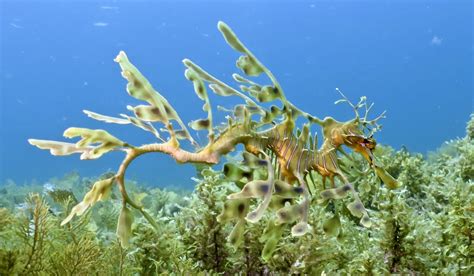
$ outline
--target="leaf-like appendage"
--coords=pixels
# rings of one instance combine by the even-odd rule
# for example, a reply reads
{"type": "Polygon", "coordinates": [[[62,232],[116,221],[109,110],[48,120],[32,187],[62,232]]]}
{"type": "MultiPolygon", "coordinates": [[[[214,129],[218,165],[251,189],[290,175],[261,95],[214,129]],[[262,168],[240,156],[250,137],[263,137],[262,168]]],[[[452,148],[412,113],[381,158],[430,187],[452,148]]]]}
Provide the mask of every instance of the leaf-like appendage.
{"type": "Polygon", "coordinates": [[[91,146],[94,144],[100,144],[94,147],[89,151],[84,152],[81,156],[81,159],[96,159],[100,157],[104,154],[118,147],[126,146],[126,144],[113,136],[106,131],[101,129],[95,130],[84,128],[76,128],[72,127],[67,129],[64,133],[65,138],[72,138],[80,136],[82,139],[76,143],[76,146],[80,148],[82,147],[91,146]]]}
{"type": "Polygon", "coordinates": [[[135,117],[131,117],[125,114],[119,114],[124,118],[125,118],[129,121],[134,125],[146,131],[147,131],[151,132],[154,136],[163,142],[165,141],[161,138],[159,131],[158,133],[157,129],[149,122],[146,122],[140,119],[135,117]]]}
{"type": "MultiPolygon", "coordinates": [[[[121,51],[115,60],[119,64],[122,69],[122,75],[128,81],[127,88],[127,92],[134,98],[148,102],[151,105],[145,110],[143,106],[140,107],[143,112],[148,116],[156,121],[161,121],[166,125],[168,129],[172,129],[169,123],[170,120],[176,120],[183,130],[181,137],[189,140],[194,144],[196,143],[189,133],[185,125],[175,110],[163,96],[159,92],[155,90],[149,82],[129,60],[125,52],[121,51]]],[[[176,137],[174,132],[171,132],[172,138],[176,137]]],[[[138,113],[136,109],[134,113],[138,113]]]]}
{"type": "Polygon", "coordinates": [[[244,151],[243,156],[244,159],[243,164],[250,168],[254,168],[267,167],[267,180],[254,180],[249,182],[244,186],[240,192],[232,194],[227,197],[230,199],[261,198],[264,200],[258,205],[256,209],[251,212],[246,216],[246,220],[252,223],[259,221],[263,216],[266,209],[267,209],[271,202],[272,195],[274,191],[274,169],[271,162],[269,157],[265,154],[266,158],[265,159],[261,159],[254,155],[244,151]]]}
{"type": "Polygon", "coordinates": [[[366,212],[362,202],[356,200],[347,205],[347,207],[353,216],[360,217],[362,217],[366,212]]]}
{"type": "Polygon", "coordinates": [[[300,216],[302,212],[302,206],[298,204],[294,204],[296,205],[288,205],[284,207],[277,211],[277,219],[276,223],[280,224],[287,223],[291,223],[297,220],[300,216]]]}
{"type": "Polygon", "coordinates": [[[241,56],[237,62],[237,66],[242,69],[245,74],[251,76],[256,76],[260,75],[263,71],[263,69],[253,57],[249,52],[248,50],[242,43],[228,25],[221,21],[218,21],[218,28],[224,37],[226,41],[233,49],[246,55],[241,56]]]}
{"type": "Polygon", "coordinates": [[[268,85],[262,87],[258,90],[255,89],[251,91],[251,94],[260,102],[269,102],[280,98],[280,94],[278,89],[272,86],[268,85]]]}
{"type": "Polygon", "coordinates": [[[232,76],[234,80],[240,83],[242,83],[253,86],[258,87],[256,88],[261,89],[261,86],[255,82],[248,79],[236,73],[235,72],[232,76]]]}
{"type": "Polygon", "coordinates": [[[140,72],[129,60],[125,52],[121,51],[115,60],[119,64],[122,69],[122,74],[124,78],[128,80],[127,88],[127,92],[133,97],[137,99],[145,101],[149,103],[153,106],[159,108],[163,114],[165,113],[164,108],[164,104],[168,102],[155,90],[149,82],[140,72]]]}
{"type": "MultiPolygon", "coordinates": [[[[184,65],[188,68],[185,73],[186,78],[193,81],[196,92],[200,98],[206,101],[202,109],[211,114],[210,104],[206,94],[207,94],[204,88],[203,82],[208,82],[211,89],[215,94],[222,96],[237,96],[245,100],[245,104],[236,106],[234,113],[235,118],[239,121],[246,120],[245,113],[247,111],[252,115],[257,114],[262,116],[266,114],[266,110],[258,105],[248,96],[243,93],[238,91],[216,78],[188,59],[183,60],[184,65]]],[[[209,137],[213,137],[212,117],[208,114],[208,118],[211,123],[209,137]]],[[[254,85],[260,87],[256,84],[254,85]]]]}
{"type": "Polygon", "coordinates": [[[239,97],[245,100],[246,104],[250,106],[257,106],[255,102],[250,98],[242,93],[238,91],[216,78],[188,59],[184,59],[183,62],[185,66],[195,72],[199,78],[209,83],[209,86],[213,92],[221,96],[227,96],[234,95],[239,97]]]}
{"type": "Polygon", "coordinates": [[[366,210],[362,203],[359,199],[357,199],[351,203],[347,205],[347,207],[353,216],[355,216],[361,218],[360,223],[365,227],[369,227],[371,226],[371,222],[366,210]]]}
{"type": "Polygon", "coordinates": [[[365,213],[362,217],[360,221],[360,224],[367,228],[371,227],[372,224],[369,217],[367,213],[365,213]]]}
{"type": "Polygon", "coordinates": [[[86,212],[88,208],[94,205],[98,201],[105,200],[103,199],[107,198],[111,191],[112,185],[114,183],[115,177],[110,178],[106,179],[95,182],[91,190],[85,195],[83,201],[73,207],[70,213],[61,223],[61,225],[66,225],[75,215],[80,216],[86,212]]]}
{"type": "MultiPolygon", "coordinates": [[[[259,61],[257,57],[241,42],[233,31],[223,22],[219,22],[218,27],[228,44],[234,49],[243,54],[236,62],[237,67],[241,69],[247,76],[258,76],[262,73],[266,74],[272,82],[275,89],[273,93],[263,93],[256,99],[262,102],[269,101],[273,99],[280,99],[284,106],[283,113],[294,118],[301,116],[303,116],[311,123],[321,124],[322,121],[316,117],[299,109],[290,102],[287,99],[280,85],[275,77],[267,67],[259,61]]],[[[255,91],[255,88],[259,85],[239,75],[235,74],[233,76],[237,82],[244,83],[251,86],[250,87],[243,85],[241,89],[248,92],[255,91]]],[[[268,118],[262,121],[263,124],[271,122],[268,118]]],[[[256,97],[258,93],[251,96],[256,97]]]]}
{"type": "MultiPolygon", "coordinates": [[[[273,210],[277,210],[276,211],[283,208],[284,207],[288,204],[292,204],[294,202],[293,198],[284,197],[274,194],[272,197],[272,199],[269,205],[269,209],[273,210]]],[[[276,185],[275,188],[276,190],[276,185]]]]}
{"type": "Polygon", "coordinates": [[[242,104],[234,106],[234,109],[233,114],[235,118],[239,121],[242,121],[244,118],[246,110],[246,106],[242,104]]]}
{"type": "Polygon", "coordinates": [[[256,169],[259,168],[267,166],[269,164],[267,160],[259,158],[253,154],[252,154],[248,152],[243,152],[242,156],[243,158],[243,165],[247,166],[250,168],[256,169]]]}
{"type": "Polygon", "coordinates": [[[303,195],[303,188],[299,186],[294,186],[280,180],[276,180],[275,183],[275,191],[274,195],[279,196],[286,199],[289,198],[297,198],[303,195]]]}
{"type": "Polygon", "coordinates": [[[220,96],[228,96],[235,95],[234,91],[225,86],[223,86],[216,84],[210,84],[209,86],[214,93],[220,96]]]}
{"type": "Polygon", "coordinates": [[[118,221],[117,229],[116,233],[118,237],[122,247],[127,247],[129,244],[129,240],[131,236],[132,232],[131,228],[133,223],[134,218],[133,214],[130,209],[123,205],[118,221]]]}
{"type": "Polygon", "coordinates": [[[219,21],[218,24],[218,28],[224,37],[227,43],[235,50],[242,53],[246,52],[246,48],[245,47],[240,41],[235,34],[228,25],[221,21],[219,21]]]}
{"type": "Polygon", "coordinates": [[[200,76],[191,68],[189,68],[185,70],[185,77],[192,82],[193,82],[195,92],[200,99],[202,100],[206,100],[207,96],[206,87],[205,89],[204,83],[200,76]]]}
{"type": "Polygon", "coordinates": [[[321,195],[323,201],[330,199],[339,199],[343,198],[351,191],[351,187],[350,184],[347,184],[343,186],[338,188],[328,189],[322,191],[320,195],[321,195]]]}
{"type": "Polygon", "coordinates": [[[247,55],[243,55],[245,56],[240,56],[236,63],[237,67],[241,69],[246,75],[251,76],[258,76],[263,72],[263,68],[258,64],[254,58],[247,55]]]}
{"type": "Polygon", "coordinates": [[[108,116],[96,113],[91,111],[85,110],[82,111],[87,115],[87,116],[96,120],[101,121],[108,123],[123,124],[128,124],[132,123],[130,121],[125,119],[108,116]]]}
{"type": "Polygon", "coordinates": [[[204,84],[204,80],[191,68],[189,68],[185,71],[185,75],[187,79],[193,82],[195,92],[199,98],[205,102],[203,106],[203,110],[207,112],[207,119],[200,119],[189,123],[190,127],[195,130],[202,130],[207,129],[208,133],[209,143],[212,143],[214,139],[213,121],[212,110],[210,105],[210,101],[208,95],[207,90],[204,84]]]}
{"type": "Polygon", "coordinates": [[[299,136],[298,135],[298,140],[299,140],[301,144],[306,146],[308,141],[309,135],[309,130],[310,126],[309,123],[307,123],[303,125],[303,128],[299,136]]]}
{"type": "Polygon", "coordinates": [[[228,237],[229,243],[236,248],[242,243],[244,239],[245,225],[246,221],[243,219],[239,219],[231,232],[228,237]]]}
{"type": "Polygon", "coordinates": [[[183,59],[183,63],[187,68],[192,69],[192,71],[196,73],[198,77],[210,83],[216,83],[219,81],[218,80],[192,61],[188,59],[183,59]]]}
{"type": "Polygon", "coordinates": [[[256,198],[260,198],[268,194],[272,184],[265,180],[253,180],[245,185],[243,189],[239,192],[228,195],[227,199],[237,199],[256,198]]]}
{"type": "Polygon", "coordinates": [[[236,182],[241,181],[241,179],[245,177],[247,179],[251,177],[252,173],[251,169],[245,166],[241,166],[234,163],[227,163],[224,165],[223,172],[227,180],[236,182]]]}
{"type": "Polygon", "coordinates": [[[217,217],[217,221],[221,223],[223,223],[231,220],[237,218],[245,218],[249,210],[250,201],[247,199],[236,199],[234,200],[228,200],[224,203],[224,207],[221,213],[217,217]]]}
{"type": "Polygon", "coordinates": [[[339,235],[341,226],[341,223],[338,215],[334,215],[333,217],[327,220],[323,223],[323,231],[328,235],[336,237],[339,235]]]}
{"type": "Polygon", "coordinates": [[[375,171],[377,175],[382,181],[389,189],[395,189],[399,187],[400,186],[397,180],[392,176],[384,169],[381,167],[375,166],[375,171]]]}
{"type": "MultiPolygon", "coordinates": [[[[151,123],[144,121],[141,119],[137,117],[131,117],[127,115],[123,114],[119,114],[122,118],[113,117],[100,114],[91,111],[85,110],[82,111],[89,117],[99,121],[102,121],[107,123],[124,124],[132,124],[146,131],[148,131],[154,134],[156,138],[164,142],[159,133],[151,124],[151,123]]],[[[134,111],[134,107],[130,107],[130,110],[134,111]]]]}
{"type": "Polygon", "coordinates": [[[29,139],[28,142],[33,145],[41,149],[45,149],[50,150],[50,153],[55,156],[61,156],[70,155],[76,153],[88,154],[94,148],[90,147],[79,147],[75,144],[55,141],[47,140],[29,139]]]}
{"type": "Polygon", "coordinates": [[[156,107],[148,105],[140,105],[133,107],[128,107],[134,112],[135,116],[141,120],[149,122],[166,122],[168,117],[167,114],[165,114],[161,113],[160,109],[156,107]]]}
{"type": "Polygon", "coordinates": [[[300,222],[293,226],[291,230],[292,236],[295,237],[301,236],[308,232],[311,228],[309,224],[305,221],[300,221],[300,222]]]}
{"type": "Polygon", "coordinates": [[[188,124],[192,129],[196,130],[200,130],[209,129],[210,127],[210,123],[209,119],[200,119],[192,121],[188,124]]]}
{"type": "Polygon", "coordinates": [[[276,224],[272,221],[269,221],[267,225],[263,235],[259,238],[260,242],[265,242],[264,249],[263,247],[262,254],[262,258],[266,261],[270,261],[268,260],[272,257],[277,245],[281,238],[284,230],[284,224],[276,224]]]}
{"type": "Polygon", "coordinates": [[[262,110],[264,114],[261,118],[260,124],[262,125],[267,124],[274,122],[277,117],[283,114],[283,111],[276,106],[275,105],[271,105],[269,112],[268,110],[262,110]]]}

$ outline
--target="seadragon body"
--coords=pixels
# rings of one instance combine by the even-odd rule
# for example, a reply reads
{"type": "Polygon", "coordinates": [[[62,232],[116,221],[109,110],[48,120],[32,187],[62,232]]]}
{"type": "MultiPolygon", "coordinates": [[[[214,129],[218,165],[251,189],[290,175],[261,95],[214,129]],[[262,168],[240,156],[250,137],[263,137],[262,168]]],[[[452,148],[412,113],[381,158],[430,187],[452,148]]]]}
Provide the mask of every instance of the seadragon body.
{"type": "Polygon", "coordinates": [[[237,60],[237,66],[249,77],[266,74],[271,81],[270,85],[261,85],[238,74],[232,76],[240,85],[240,91],[219,80],[188,59],[182,60],[186,68],[185,77],[192,82],[197,96],[204,101],[203,110],[208,113],[206,118],[193,121],[188,125],[195,130],[208,130],[208,145],[198,146],[178,114],[165,98],[153,88],[149,82],[128,59],[124,52],[120,52],[115,60],[122,67],[122,75],[128,81],[127,92],[134,98],[145,101],[146,105],[126,106],[134,115],[121,114],[120,118],[107,116],[89,111],[83,111],[91,118],[109,123],[134,125],[153,134],[161,142],[137,146],[122,141],[105,131],[82,128],[68,128],[63,135],[68,138],[80,136],[81,140],[75,144],[45,140],[29,139],[30,143],[42,149],[49,149],[53,155],[81,154],[81,159],[95,159],[112,150],[123,150],[126,155],[114,176],[96,182],[90,192],[86,194],[82,202],[75,206],[63,223],[67,223],[76,215],[81,215],[90,207],[107,196],[113,184],[117,184],[122,195],[123,208],[119,218],[117,233],[123,244],[127,243],[131,230],[132,216],[129,207],[139,210],[153,226],[157,226],[153,219],[140,204],[136,203],[128,196],[125,184],[125,172],[132,161],[143,154],[158,152],[168,154],[179,163],[216,164],[239,144],[244,146],[242,167],[235,164],[224,165],[224,174],[232,180],[245,182],[241,191],[230,195],[218,220],[224,222],[232,220],[237,221],[229,239],[236,246],[242,239],[245,222],[259,222],[267,209],[276,210],[275,218],[270,220],[264,235],[266,242],[263,254],[264,258],[270,257],[285,225],[292,225],[292,235],[299,236],[309,231],[308,218],[311,195],[305,178],[315,172],[322,176],[324,190],[319,195],[321,201],[342,198],[351,193],[354,201],[347,206],[352,214],[360,218],[362,226],[370,226],[370,219],[352,184],[348,180],[339,166],[340,159],[339,154],[345,154],[344,146],[362,155],[386,185],[394,189],[398,183],[378,164],[371,153],[377,144],[371,135],[381,127],[376,123],[383,115],[371,120],[366,119],[371,106],[363,96],[355,106],[338,90],[343,98],[338,102],[347,102],[355,111],[355,118],[344,123],[329,117],[322,119],[300,110],[289,101],[275,77],[243,44],[225,23],[219,21],[218,28],[228,44],[243,55],[237,60]],[[218,96],[239,96],[245,103],[234,107],[225,126],[214,127],[211,104],[205,84],[218,96]],[[322,129],[322,142],[319,149],[317,135],[310,136],[311,125],[319,125],[322,129]],[[254,179],[249,170],[266,170],[266,179],[254,179]],[[180,140],[187,140],[196,147],[195,151],[182,149],[180,140]],[[307,121],[300,129],[296,129],[295,122],[300,116],[307,121]],[[268,108],[259,103],[279,102],[281,106],[273,105],[268,108]],[[153,126],[157,121],[166,127],[159,131],[153,126]],[[258,206],[252,210],[253,199],[260,199],[258,206]],[[358,111],[365,107],[365,115],[361,117],[358,111]],[[331,188],[326,189],[326,179],[330,180],[331,188]],[[338,178],[342,185],[336,184],[338,178]],[[167,137],[162,137],[164,131],[167,137]]]}

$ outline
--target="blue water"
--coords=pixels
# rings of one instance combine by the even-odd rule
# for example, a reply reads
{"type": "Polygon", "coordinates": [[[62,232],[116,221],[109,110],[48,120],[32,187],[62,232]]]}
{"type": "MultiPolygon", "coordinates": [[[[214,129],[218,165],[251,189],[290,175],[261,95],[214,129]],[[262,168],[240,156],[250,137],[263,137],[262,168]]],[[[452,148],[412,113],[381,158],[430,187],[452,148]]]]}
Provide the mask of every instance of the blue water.
{"type": "MultiPolygon", "coordinates": [[[[184,1],[133,1],[43,1],[1,1],[1,36],[0,183],[9,178],[21,183],[36,179],[41,181],[73,171],[92,176],[117,167],[122,157],[120,153],[109,154],[96,161],[79,161],[78,156],[54,157],[29,145],[26,140],[30,138],[61,140],[64,129],[71,126],[107,129],[116,136],[134,144],[154,142],[151,135],[131,126],[106,125],[87,118],[80,110],[86,109],[113,116],[126,112],[125,105],[138,103],[128,96],[118,65],[112,60],[120,50],[125,50],[129,57],[176,109],[186,122],[205,116],[189,82],[183,76],[182,58],[188,57],[218,77],[230,83],[237,55],[225,42],[216,28],[217,21],[222,20],[229,24],[241,39],[277,76],[291,101],[304,110],[321,117],[330,115],[342,120],[351,118],[353,112],[345,105],[332,105],[339,98],[334,89],[338,87],[355,102],[363,94],[376,103],[373,114],[387,110],[383,131],[375,136],[380,143],[424,153],[434,150],[446,140],[464,135],[466,121],[473,110],[473,42],[472,1],[184,1]]],[[[156,155],[140,159],[131,166],[127,176],[154,185],[188,185],[194,172],[192,166],[176,165],[168,156],[156,155]]],[[[232,106],[235,101],[213,97],[213,104],[232,106]]],[[[206,135],[203,131],[199,136],[204,144],[206,135]]]]}

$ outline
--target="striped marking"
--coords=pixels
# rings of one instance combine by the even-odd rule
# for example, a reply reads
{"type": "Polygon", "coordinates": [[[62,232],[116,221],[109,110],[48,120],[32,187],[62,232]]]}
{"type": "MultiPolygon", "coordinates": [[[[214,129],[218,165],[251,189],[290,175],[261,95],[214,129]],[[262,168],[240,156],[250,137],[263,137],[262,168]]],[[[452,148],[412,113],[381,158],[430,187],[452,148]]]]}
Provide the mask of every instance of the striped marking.
{"type": "Polygon", "coordinates": [[[287,135],[288,130],[286,128],[285,130],[282,141],[281,145],[279,147],[278,152],[280,153],[282,149],[284,144],[288,138],[286,137],[287,135]]]}
{"type": "Polygon", "coordinates": [[[298,173],[301,172],[300,167],[301,163],[301,159],[305,152],[309,152],[308,151],[307,149],[303,149],[300,154],[298,158],[297,165],[297,171],[298,173]]]}
{"type": "Polygon", "coordinates": [[[275,139],[272,144],[273,144],[273,148],[277,149],[276,148],[277,146],[280,141],[280,134],[278,129],[276,128],[275,127],[273,131],[276,132],[276,136],[275,134],[272,136],[276,137],[274,136],[278,137],[273,139],[275,139]]]}
{"type": "Polygon", "coordinates": [[[319,151],[315,154],[316,158],[316,162],[312,163],[316,166],[320,165],[319,164],[319,156],[321,156],[320,152],[319,151]]]}
{"type": "Polygon", "coordinates": [[[287,153],[291,146],[293,139],[293,135],[290,134],[289,141],[289,143],[284,147],[283,151],[282,158],[285,158],[287,153]]]}
{"type": "Polygon", "coordinates": [[[313,137],[313,142],[312,149],[315,150],[317,149],[317,141],[318,143],[317,133],[315,133],[313,137]]]}
{"type": "Polygon", "coordinates": [[[308,168],[308,161],[310,158],[310,154],[313,159],[314,152],[310,150],[306,156],[305,160],[304,171],[308,172],[309,171],[308,168]]]}
{"type": "Polygon", "coordinates": [[[291,152],[286,164],[286,168],[288,169],[290,165],[295,153],[296,153],[296,151],[299,147],[299,142],[298,140],[294,140],[296,141],[294,149],[291,151],[293,152],[291,152]]]}
{"type": "Polygon", "coordinates": [[[338,168],[336,161],[334,160],[334,156],[333,154],[329,154],[330,159],[333,165],[335,170],[336,170],[337,172],[338,168]]]}
{"type": "Polygon", "coordinates": [[[322,159],[322,164],[325,171],[328,172],[326,165],[326,154],[323,154],[321,155],[322,159]]]}
{"type": "Polygon", "coordinates": [[[259,147],[260,145],[259,149],[265,149],[268,143],[266,143],[266,140],[268,140],[268,136],[262,136],[259,140],[259,147]]]}

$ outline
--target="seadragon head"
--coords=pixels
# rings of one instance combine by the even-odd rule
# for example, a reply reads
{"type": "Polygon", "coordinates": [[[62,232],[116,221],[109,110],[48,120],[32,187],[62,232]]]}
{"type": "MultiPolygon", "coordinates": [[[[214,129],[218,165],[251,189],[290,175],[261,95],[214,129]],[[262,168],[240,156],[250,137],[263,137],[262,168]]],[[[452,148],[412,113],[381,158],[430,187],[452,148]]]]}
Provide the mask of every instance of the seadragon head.
{"type": "Polygon", "coordinates": [[[362,153],[366,152],[367,150],[371,152],[376,147],[377,143],[373,137],[373,133],[367,134],[366,128],[359,118],[345,122],[340,122],[331,117],[327,117],[322,121],[323,133],[324,137],[326,138],[332,147],[337,148],[343,145],[348,147],[357,152],[362,153]]]}
{"type": "Polygon", "coordinates": [[[336,103],[346,102],[355,110],[355,118],[346,122],[341,122],[337,121],[331,117],[326,117],[323,121],[323,133],[329,144],[336,149],[340,149],[343,145],[349,148],[356,153],[361,154],[364,158],[374,170],[378,177],[384,182],[386,186],[393,189],[398,187],[398,183],[377,161],[373,153],[377,145],[374,135],[382,126],[377,122],[386,116],[384,111],[379,116],[374,119],[368,120],[368,114],[374,104],[368,105],[365,97],[361,97],[359,102],[356,104],[351,103],[339,89],[336,90],[343,96],[341,100],[336,101],[336,103]],[[365,108],[365,112],[364,116],[360,116],[359,111],[360,108],[365,108]]]}

